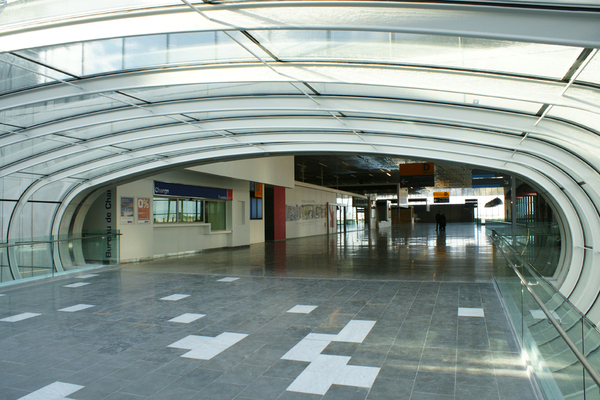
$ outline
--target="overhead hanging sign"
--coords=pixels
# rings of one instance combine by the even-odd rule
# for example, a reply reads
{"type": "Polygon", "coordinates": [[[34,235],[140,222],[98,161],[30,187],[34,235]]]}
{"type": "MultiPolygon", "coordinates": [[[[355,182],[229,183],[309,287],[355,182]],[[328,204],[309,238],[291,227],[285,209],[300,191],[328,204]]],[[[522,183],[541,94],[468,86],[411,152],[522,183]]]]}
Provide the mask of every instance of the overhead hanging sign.
{"type": "Polygon", "coordinates": [[[504,174],[483,171],[473,170],[472,173],[472,188],[495,187],[506,187],[510,186],[510,176],[502,175],[504,174]]]}
{"type": "Polygon", "coordinates": [[[434,174],[434,163],[413,163],[409,164],[399,164],[400,180],[400,184],[402,188],[411,187],[432,187],[435,185],[434,174]]]}
{"type": "Polygon", "coordinates": [[[449,203],[449,192],[435,192],[433,193],[434,203],[449,203]]]}
{"type": "Polygon", "coordinates": [[[198,186],[154,181],[154,194],[161,196],[197,198],[206,199],[229,200],[233,198],[231,189],[224,189],[198,186]]]}

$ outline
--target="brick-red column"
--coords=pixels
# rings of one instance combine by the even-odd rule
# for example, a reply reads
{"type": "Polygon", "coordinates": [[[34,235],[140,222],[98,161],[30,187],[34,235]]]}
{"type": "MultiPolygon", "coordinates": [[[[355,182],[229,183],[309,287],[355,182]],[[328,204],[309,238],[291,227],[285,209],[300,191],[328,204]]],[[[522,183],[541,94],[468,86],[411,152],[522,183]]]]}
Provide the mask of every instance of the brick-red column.
{"type": "Polygon", "coordinates": [[[285,188],[276,186],[274,188],[274,240],[286,239],[286,211],[285,192],[285,188]]]}

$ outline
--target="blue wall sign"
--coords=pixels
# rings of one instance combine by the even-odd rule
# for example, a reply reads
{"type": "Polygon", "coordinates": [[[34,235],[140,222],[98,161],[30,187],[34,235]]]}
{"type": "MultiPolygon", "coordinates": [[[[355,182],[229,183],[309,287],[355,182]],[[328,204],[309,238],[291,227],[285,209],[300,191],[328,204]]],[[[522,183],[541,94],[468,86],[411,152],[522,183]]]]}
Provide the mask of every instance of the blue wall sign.
{"type": "Polygon", "coordinates": [[[154,181],[154,194],[162,196],[180,197],[223,200],[232,200],[232,190],[189,185],[154,181]]]}

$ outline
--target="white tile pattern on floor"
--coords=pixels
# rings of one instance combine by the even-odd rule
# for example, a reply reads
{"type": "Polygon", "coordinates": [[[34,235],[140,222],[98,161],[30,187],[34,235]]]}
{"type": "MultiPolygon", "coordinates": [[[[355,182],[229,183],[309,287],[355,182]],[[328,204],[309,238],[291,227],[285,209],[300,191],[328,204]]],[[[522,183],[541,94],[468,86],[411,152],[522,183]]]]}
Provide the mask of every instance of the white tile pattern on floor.
{"type": "Polygon", "coordinates": [[[97,274],[86,274],[82,275],[76,276],[76,278],[81,279],[85,279],[95,277],[99,275],[97,274]]]}
{"type": "Polygon", "coordinates": [[[217,282],[231,282],[241,279],[237,277],[227,277],[217,280],[217,282]]]}
{"type": "Polygon", "coordinates": [[[75,283],[62,286],[64,287],[69,288],[75,288],[85,286],[91,284],[88,282],[79,282],[75,283]]]}
{"type": "Polygon", "coordinates": [[[333,384],[371,388],[381,368],[347,365],[351,357],[332,355],[324,355],[320,353],[332,342],[362,343],[377,321],[350,320],[338,334],[328,334],[310,333],[281,358],[285,360],[311,362],[306,368],[292,383],[286,390],[290,391],[321,395],[325,394],[333,384]]]}
{"type": "Polygon", "coordinates": [[[188,297],[191,295],[183,294],[172,294],[174,295],[167,296],[160,299],[160,300],[169,301],[177,301],[188,297]]]}
{"type": "Polygon", "coordinates": [[[332,341],[341,342],[362,343],[375,324],[375,321],[370,321],[352,320],[337,334],[326,334],[310,333],[281,358],[285,360],[290,360],[311,362],[315,360],[320,354],[332,341]]]}
{"type": "MultiPolygon", "coordinates": [[[[493,254],[483,233],[474,242],[472,224],[460,231],[450,226],[445,241],[423,240],[437,234],[417,231],[371,231],[255,245],[246,248],[217,250],[192,256],[128,264],[119,268],[100,271],[88,287],[63,291],[62,285],[82,281],[66,277],[13,287],[0,300],[0,318],[33,311],[42,316],[15,323],[0,322],[0,399],[15,400],[58,380],[85,387],[68,397],[78,400],[183,399],[227,399],[402,400],[510,400],[535,398],[525,367],[521,368],[519,348],[488,273],[493,254]],[[458,317],[457,307],[484,308],[484,318],[458,317]],[[187,358],[180,355],[208,358],[234,340],[223,331],[247,336],[209,360],[187,358]],[[445,244],[464,240],[478,244],[465,251],[449,252],[445,244]],[[208,314],[188,325],[168,320],[199,312],[208,314]],[[79,304],[95,304],[95,308],[72,313],[55,310],[79,304]],[[319,305],[309,314],[287,313],[295,305],[319,305]],[[158,300],[174,293],[187,293],[191,297],[178,302],[158,300]],[[285,390],[297,379],[295,388],[326,394],[318,395],[285,390]],[[227,285],[216,280],[226,277],[241,277],[237,281],[227,285]],[[422,239],[423,245],[403,247],[403,242],[422,239]],[[182,349],[166,347],[178,340],[182,349]],[[429,255],[422,256],[425,244],[429,255]],[[292,360],[280,359],[286,353],[292,360]],[[312,382],[310,389],[301,382],[312,382]]],[[[528,315],[527,322],[539,322],[528,315]]]]}
{"type": "Polygon", "coordinates": [[[308,314],[318,307],[319,306],[305,305],[297,305],[286,311],[289,313],[293,313],[308,314]]]}
{"type": "Polygon", "coordinates": [[[61,309],[57,310],[59,311],[64,312],[74,312],[94,307],[94,305],[84,304],[79,304],[61,309]]]}
{"type": "Polygon", "coordinates": [[[296,392],[320,395],[324,395],[330,388],[334,384],[367,388],[371,388],[381,368],[347,365],[351,358],[346,356],[326,355],[319,355],[292,383],[286,390],[296,392]]]}
{"type": "Polygon", "coordinates": [[[248,336],[247,334],[225,332],[215,337],[190,335],[168,346],[171,348],[177,348],[191,350],[180,357],[205,360],[209,360],[219,354],[248,336]]]}
{"type": "Polygon", "coordinates": [[[17,315],[1,319],[0,320],[0,321],[7,322],[17,322],[31,318],[41,315],[42,314],[37,313],[33,313],[27,312],[26,313],[22,313],[17,315]]]}
{"type": "Polygon", "coordinates": [[[461,317],[485,317],[483,308],[475,308],[459,307],[458,310],[458,316],[461,317]]]}
{"type": "Polygon", "coordinates": [[[169,322],[183,323],[187,324],[197,320],[207,315],[204,314],[186,313],[171,319],[170,318],[169,322]]]}
{"type": "Polygon", "coordinates": [[[61,382],[57,381],[46,386],[25,396],[18,399],[19,400],[71,400],[66,397],[85,387],[84,386],[66,383],[61,382]]]}

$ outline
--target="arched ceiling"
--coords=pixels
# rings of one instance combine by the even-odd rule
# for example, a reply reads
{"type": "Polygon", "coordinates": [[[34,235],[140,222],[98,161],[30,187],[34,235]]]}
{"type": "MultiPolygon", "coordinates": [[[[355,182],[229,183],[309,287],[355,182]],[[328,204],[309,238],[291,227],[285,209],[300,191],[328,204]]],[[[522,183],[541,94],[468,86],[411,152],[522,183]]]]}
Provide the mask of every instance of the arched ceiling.
{"type": "Polygon", "coordinates": [[[69,0],[0,2],[0,174],[1,240],[57,233],[64,210],[79,193],[118,179],[174,165],[207,162],[227,158],[323,152],[403,156],[453,161],[508,171],[534,181],[548,196],[563,224],[568,252],[560,281],[562,292],[596,320],[600,320],[600,307],[594,306],[600,284],[595,248],[599,248],[600,162],[600,5],[595,1],[498,2],[304,1],[210,1],[200,2],[151,0],[87,2],[69,0]],[[34,222],[27,216],[44,214],[34,222]]]}

